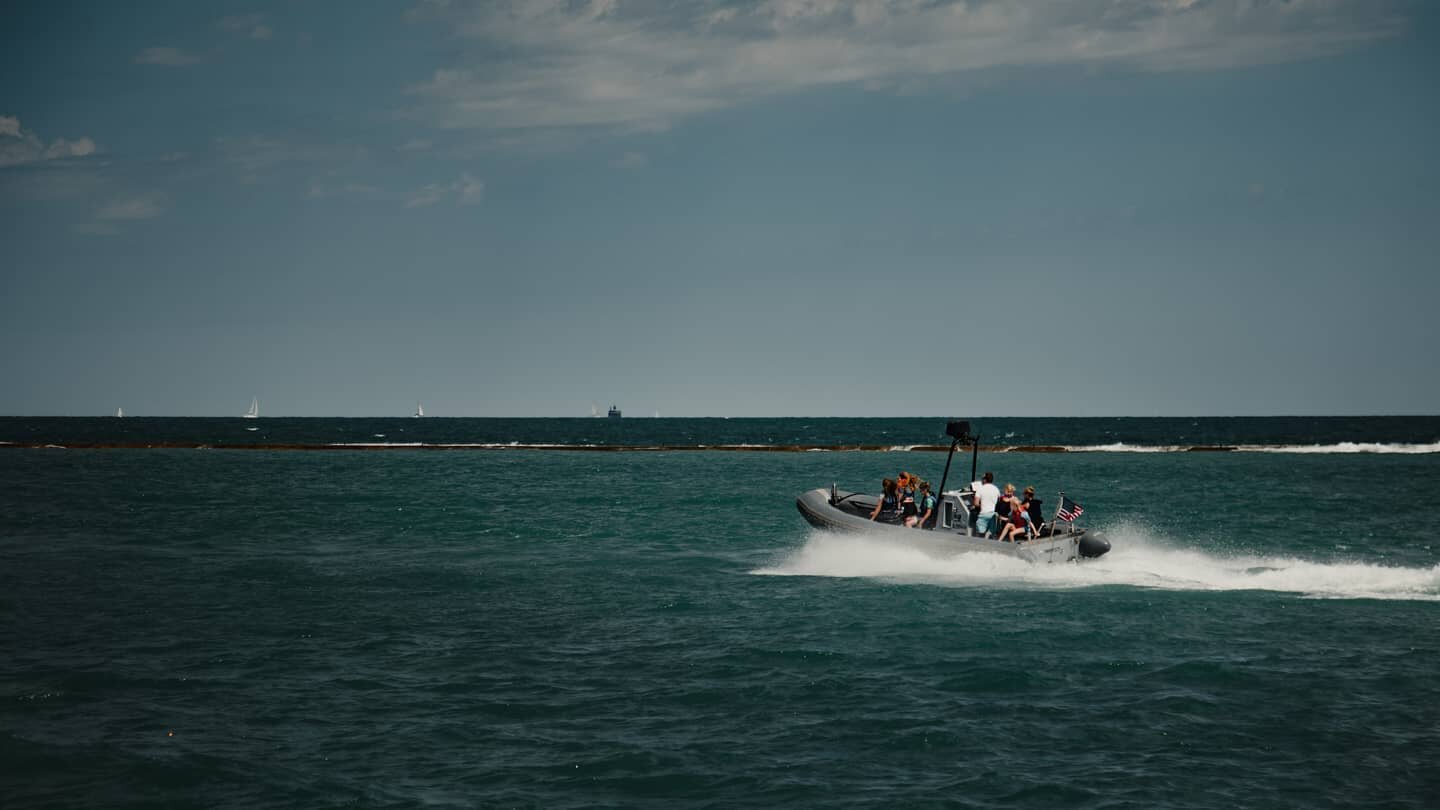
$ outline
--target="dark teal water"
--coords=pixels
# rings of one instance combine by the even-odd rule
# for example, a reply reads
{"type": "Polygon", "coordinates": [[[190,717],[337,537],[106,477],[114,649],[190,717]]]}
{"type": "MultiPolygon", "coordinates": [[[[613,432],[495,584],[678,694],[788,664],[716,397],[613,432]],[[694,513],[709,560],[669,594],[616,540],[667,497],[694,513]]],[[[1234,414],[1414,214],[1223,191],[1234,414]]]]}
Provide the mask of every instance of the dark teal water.
{"type": "MultiPolygon", "coordinates": [[[[1044,568],[977,556],[939,559],[876,539],[812,533],[793,508],[796,493],[831,483],[866,490],[903,467],[938,481],[945,455],[927,452],[818,453],[487,451],[0,450],[0,792],[5,806],[710,806],[1433,807],[1440,783],[1440,550],[1435,523],[1440,464],[1433,419],[1318,435],[1292,423],[1244,437],[1207,423],[1216,444],[1296,445],[1306,452],[981,454],[1000,480],[1069,492],[1087,506],[1083,523],[1109,531],[1116,549],[1097,562],[1044,568]]],[[[758,420],[731,443],[764,443],[763,431],[800,435],[802,420],[758,420]]],[[[1078,436],[1055,430],[1036,442],[1101,446],[1105,426],[1086,423],[1078,436]]],[[[1157,424],[1138,424],[1132,442],[1154,447],[1190,443],[1157,424]]],[[[323,433],[355,432],[348,420],[300,420],[323,433]]],[[[552,441],[515,428],[493,442],[552,441]]],[[[636,443],[667,443],[625,420],[636,443]]],[[[896,420],[897,443],[908,443],[909,420],[896,420]]]]}

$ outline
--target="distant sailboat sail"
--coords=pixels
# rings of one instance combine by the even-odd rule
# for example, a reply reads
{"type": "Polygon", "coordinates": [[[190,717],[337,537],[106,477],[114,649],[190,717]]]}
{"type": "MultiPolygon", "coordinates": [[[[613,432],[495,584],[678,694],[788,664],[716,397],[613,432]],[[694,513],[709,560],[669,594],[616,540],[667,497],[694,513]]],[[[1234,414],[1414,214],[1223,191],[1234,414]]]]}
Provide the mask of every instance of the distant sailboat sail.
{"type": "Polygon", "coordinates": [[[425,415],[421,404],[417,403],[416,411],[413,416],[417,418],[423,417],[425,415]]]}
{"type": "Polygon", "coordinates": [[[123,409],[124,408],[117,408],[116,414],[114,415],[118,418],[124,416],[123,409]]]}
{"type": "Polygon", "coordinates": [[[247,412],[243,414],[243,418],[259,418],[259,413],[258,398],[252,398],[252,401],[247,412]]]}

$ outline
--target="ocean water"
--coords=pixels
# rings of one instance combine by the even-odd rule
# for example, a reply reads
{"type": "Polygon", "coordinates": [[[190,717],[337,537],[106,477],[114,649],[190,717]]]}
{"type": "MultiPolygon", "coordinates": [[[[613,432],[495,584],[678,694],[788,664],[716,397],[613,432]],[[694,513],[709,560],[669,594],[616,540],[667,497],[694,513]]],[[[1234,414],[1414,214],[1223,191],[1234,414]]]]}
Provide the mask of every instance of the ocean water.
{"type": "MultiPolygon", "coordinates": [[[[939,482],[946,454],[932,451],[766,452],[762,449],[943,444],[943,420],[370,420],[0,419],[0,572],[0,805],[31,806],[375,807],[824,806],[1121,807],[1435,807],[1440,791],[1440,417],[1368,419],[975,420],[986,447],[1059,446],[1073,452],[981,452],[978,464],[1004,482],[1033,485],[1050,504],[1061,489],[1086,506],[1081,524],[1107,532],[1115,549],[1103,559],[1046,568],[978,555],[938,559],[877,537],[828,535],[811,530],[794,508],[796,494],[819,485],[870,491],[902,468],[939,482]],[[265,447],[386,444],[386,452],[265,447]],[[593,453],[608,446],[689,450],[593,453]]],[[[969,458],[956,457],[951,481],[969,478],[969,458]]]]}

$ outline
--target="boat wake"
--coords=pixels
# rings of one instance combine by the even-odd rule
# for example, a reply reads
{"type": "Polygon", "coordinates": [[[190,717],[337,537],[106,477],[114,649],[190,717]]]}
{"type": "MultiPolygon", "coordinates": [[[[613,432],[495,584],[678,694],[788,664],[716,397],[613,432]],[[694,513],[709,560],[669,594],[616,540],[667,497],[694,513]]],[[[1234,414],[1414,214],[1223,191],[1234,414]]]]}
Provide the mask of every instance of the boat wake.
{"type": "Polygon", "coordinates": [[[1117,585],[1179,591],[1268,591],[1299,594],[1309,598],[1440,601],[1440,565],[1428,568],[1387,566],[1355,562],[1316,562],[1281,556],[1229,556],[1170,546],[1130,526],[1104,531],[1113,544],[1112,552],[1099,559],[1064,565],[1034,565],[999,554],[964,554],[942,559],[880,537],[811,531],[804,546],[772,565],[751,571],[758,575],[869,578],[957,587],[1006,587],[1062,589],[1117,585]]]}

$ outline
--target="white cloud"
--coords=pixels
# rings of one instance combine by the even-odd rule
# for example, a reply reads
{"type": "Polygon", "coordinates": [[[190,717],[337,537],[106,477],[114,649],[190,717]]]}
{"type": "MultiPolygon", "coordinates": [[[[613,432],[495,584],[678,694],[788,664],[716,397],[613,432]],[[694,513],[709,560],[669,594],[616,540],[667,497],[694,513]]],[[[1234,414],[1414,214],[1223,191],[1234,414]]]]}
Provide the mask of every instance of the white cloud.
{"type": "Polygon", "coordinates": [[[234,15],[221,18],[216,24],[223,30],[257,40],[269,40],[273,34],[273,29],[267,22],[264,14],[249,14],[247,15],[234,15]]]}
{"type": "Polygon", "coordinates": [[[58,138],[47,144],[35,133],[23,128],[18,116],[0,116],[0,167],[12,166],[77,157],[84,157],[97,153],[98,147],[90,137],[82,137],[74,139],[58,138]]]}
{"type": "Polygon", "coordinates": [[[1223,69],[1325,56],[1403,31],[1405,0],[1082,0],[1061,3],[1026,0],[754,0],[721,6],[717,3],[672,4],[656,0],[487,0],[478,3],[430,2],[415,10],[410,19],[444,21],[469,42],[461,57],[411,89],[422,113],[440,127],[497,131],[554,128],[593,128],[628,131],[664,129],[672,121],[768,96],[839,84],[881,88],[953,82],[962,74],[992,68],[1038,66],[1113,66],[1146,71],[1223,69]]]}
{"type": "Polygon", "coordinates": [[[120,230],[117,226],[107,223],[82,223],[72,225],[71,228],[74,232],[86,235],[106,236],[119,234],[120,230]]]}
{"type": "Polygon", "coordinates": [[[122,232],[121,225],[155,218],[164,212],[167,201],[166,196],[158,192],[150,192],[141,194],[116,198],[100,208],[95,214],[91,222],[71,225],[72,232],[86,235],[99,236],[117,235],[122,232]]]}
{"type": "Polygon", "coordinates": [[[178,48],[161,46],[146,48],[134,57],[133,62],[137,64],[143,64],[175,67],[192,65],[198,63],[202,60],[195,55],[178,48]]]}
{"type": "Polygon", "coordinates": [[[367,184],[351,182],[337,185],[328,185],[317,179],[312,179],[307,189],[306,196],[313,199],[321,199],[344,196],[356,197],[368,199],[380,199],[386,196],[382,190],[375,186],[367,184]]]}
{"type": "Polygon", "coordinates": [[[104,221],[129,221],[150,219],[159,216],[164,210],[165,199],[163,195],[153,192],[125,198],[115,199],[100,209],[96,215],[96,219],[104,221]]]}
{"type": "Polygon", "coordinates": [[[624,169],[636,169],[645,167],[648,163],[648,159],[645,154],[638,152],[628,152],[611,162],[612,167],[624,169]]]}
{"type": "Polygon", "coordinates": [[[432,183],[413,190],[401,191],[381,188],[371,184],[354,182],[328,183],[316,177],[309,182],[305,196],[311,199],[345,198],[401,204],[406,209],[423,208],[447,202],[457,205],[475,205],[483,199],[484,182],[465,171],[456,180],[446,183],[432,183]]]}
{"type": "Polygon", "coordinates": [[[406,209],[426,207],[448,200],[457,205],[471,205],[479,203],[483,197],[484,183],[466,172],[453,182],[446,184],[429,184],[413,192],[403,195],[402,204],[406,209]]]}
{"type": "Polygon", "coordinates": [[[404,200],[403,205],[406,209],[432,206],[443,199],[445,191],[443,186],[435,185],[428,185],[410,195],[404,200]]]}
{"type": "Polygon", "coordinates": [[[289,142],[262,136],[221,136],[212,140],[222,162],[237,172],[242,182],[254,183],[269,179],[298,167],[328,166],[331,171],[338,171],[346,167],[365,162],[369,154],[367,149],[357,145],[289,142]]]}

